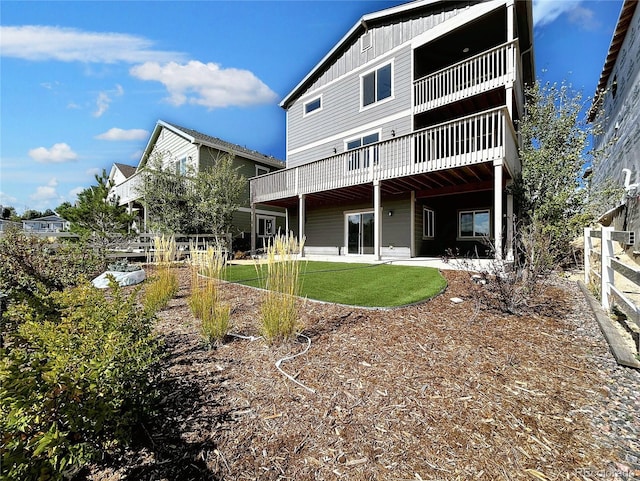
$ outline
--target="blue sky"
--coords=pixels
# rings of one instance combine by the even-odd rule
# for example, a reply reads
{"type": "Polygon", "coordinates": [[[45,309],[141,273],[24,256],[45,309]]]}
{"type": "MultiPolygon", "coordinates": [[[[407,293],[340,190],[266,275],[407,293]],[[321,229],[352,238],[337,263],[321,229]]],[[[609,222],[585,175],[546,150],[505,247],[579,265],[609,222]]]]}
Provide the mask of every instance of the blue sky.
{"type": "MultiPolygon", "coordinates": [[[[285,114],[278,104],[362,15],[405,2],[399,1],[104,1],[48,2],[2,0],[0,8],[0,204],[15,207],[17,211],[54,209],[64,201],[74,201],[77,192],[95,183],[94,175],[116,162],[136,165],[158,119],[174,123],[280,158],[285,159],[285,114]]],[[[555,82],[566,80],[589,97],[595,90],[623,0],[534,0],[535,46],[536,67],[540,80],[555,82]]]]}

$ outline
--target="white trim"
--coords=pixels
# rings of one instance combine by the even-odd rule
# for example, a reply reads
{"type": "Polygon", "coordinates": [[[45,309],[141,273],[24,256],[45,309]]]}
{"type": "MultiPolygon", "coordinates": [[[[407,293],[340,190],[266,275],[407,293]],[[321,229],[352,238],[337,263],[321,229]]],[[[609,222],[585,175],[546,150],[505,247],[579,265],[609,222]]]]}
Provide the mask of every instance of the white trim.
{"type": "Polygon", "coordinates": [[[348,217],[351,215],[373,214],[375,220],[375,209],[373,208],[371,209],[363,209],[343,211],[343,215],[344,221],[343,225],[344,233],[344,255],[352,255],[357,256],[368,255],[372,254],[364,254],[360,252],[362,246],[358,244],[358,253],[349,253],[349,240],[348,217]]]}
{"type": "Polygon", "coordinates": [[[392,57],[388,62],[384,61],[369,69],[359,74],[359,89],[360,93],[359,106],[359,111],[362,112],[370,109],[374,107],[393,100],[395,99],[395,84],[394,79],[395,65],[395,57],[392,57]],[[363,83],[364,77],[374,73],[375,83],[375,90],[374,95],[377,99],[378,81],[377,72],[385,67],[390,65],[391,95],[380,100],[375,100],[371,103],[365,106],[363,104],[363,92],[364,94],[363,83]]]}
{"type": "Polygon", "coordinates": [[[302,107],[303,116],[301,117],[305,118],[323,110],[324,103],[323,99],[323,95],[322,93],[319,95],[314,97],[307,101],[303,102],[302,107]],[[320,106],[317,108],[309,112],[307,112],[307,105],[311,103],[316,101],[317,100],[321,101],[320,102],[320,106]]]}
{"type": "MultiPolygon", "coordinates": [[[[265,210],[257,209],[255,211],[256,214],[267,215],[272,215],[278,217],[286,217],[286,214],[281,212],[265,210]]],[[[246,213],[250,213],[253,211],[249,208],[245,207],[240,207],[235,211],[246,213]]]]}
{"type": "Polygon", "coordinates": [[[435,231],[436,227],[435,222],[435,210],[427,206],[423,206],[422,209],[423,218],[422,235],[422,240],[430,240],[435,238],[435,231]],[[426,227],[425,216],[426,212],[429,212],[431,215],[431,235],[425,235],[425,225],[426,227]]]}
{"type": "Polygon", "coordinates": [[[270,173],[271,171],[272,170],[268,167],[263,166],[261,165],[255,164],[255,167],[256,177],[260,175],[264,175],[270,173]],[[260,174],[258,173],[258,169],[262,169],[263,170],[267,172],[264,174],[260,174]]]}
{"type": "Polygon", "coordinates": [[[381,126],[386,123],[395,121],[412,115],[412,109],[408,109],[384,118],[373,121],[367,124],[358,126],[347,131],[342,132],[294,149],[287,152],[287,156],[297,154],[322,145],[327,143],[334,142],[349,136],[356,136],[360,131],[373,130],[376,128],[382,128],[381,126]]]}
{"type": "Polygon", "coordinates": [[[276,220],[276,216],[270,215],[256,214],[256,234],[258,238],[266,238],[271,237],[275,235],[277,231],[276,220]],[[272,221],[272,232],[266,233],[264,234],[260,234],[260,220],[268,220],[272,221]]]}

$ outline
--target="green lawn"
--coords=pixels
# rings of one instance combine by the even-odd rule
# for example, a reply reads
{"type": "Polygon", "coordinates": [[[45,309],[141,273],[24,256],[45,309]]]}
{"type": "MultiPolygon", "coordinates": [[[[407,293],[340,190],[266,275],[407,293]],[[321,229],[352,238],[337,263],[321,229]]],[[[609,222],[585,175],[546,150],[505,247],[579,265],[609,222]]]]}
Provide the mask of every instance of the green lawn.
{"type": "MultiPolygon", "coordinates": [[[[378,264],[361,264],[302,261],[302,297],[319,300],[344,304],[371,307],[386,307],[401,306],[430,298],[441,292],[446,285],[446,281],[436,269],[424,267],[415,267],[378,264]]],[[[255,265],[232,265],[227,268],[226,280],[256,287],[262,287],[255,265]]]]}

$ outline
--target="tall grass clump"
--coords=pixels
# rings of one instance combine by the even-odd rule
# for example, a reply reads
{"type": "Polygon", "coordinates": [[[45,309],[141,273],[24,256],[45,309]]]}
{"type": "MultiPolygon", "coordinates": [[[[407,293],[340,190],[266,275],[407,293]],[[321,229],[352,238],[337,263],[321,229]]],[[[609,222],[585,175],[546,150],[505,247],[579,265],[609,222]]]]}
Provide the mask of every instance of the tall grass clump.
{"type": "Polygon", "coordinates": [[[201,334],[206,344],[210,346],[220,343],[230,330],[230,318],[231,308],[230,304],[223,302],[220,290],[220,280],[224,275],[227,261],[221,245],[207,247],[206,251],[197,251],[194,245],[190,247],[191,258],[190,262],[191,268],[191,294],[188,302],[194,316],[201,320],[201,334]]]}
{"type": "Polygon", "coordinates": [[[151,254],[150,257],[157,266],[157,275],[147,287],[145,291],[144,304],[145,311],[152,314],[165,307],[169,301],[177,294],[179,287],[177,276],[173,270],[172,266],[176,259],[177,250],[174,236],[165,238],[163,234],[162,238],[157,236],[154,239],[154,250],[151,254]]]}
{"type": "Polygon", "coordinates": [[[300,242],[292,235],[287,236],[277,235],[268,245],[266,253],[266,265],[255,265],[266,291],[260,313],[260,332],[269,343],[279,340],[287,340],[297,334],[302,328],[298,317],[297,300],[301,290],[301,278],[300,274],[301,262],[297,257],[304,247],[304,240],[300,242]]]}

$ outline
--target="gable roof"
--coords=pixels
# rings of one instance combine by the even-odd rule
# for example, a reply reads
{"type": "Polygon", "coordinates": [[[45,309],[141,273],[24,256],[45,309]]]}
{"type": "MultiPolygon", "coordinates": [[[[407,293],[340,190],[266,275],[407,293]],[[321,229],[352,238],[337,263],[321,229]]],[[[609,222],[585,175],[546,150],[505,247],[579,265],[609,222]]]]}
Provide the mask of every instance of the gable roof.
{"type": "Polygon", "coordinates": [[[114,163],[114,166],[127,178],[131,177],[136,171],[136,167],[134,166],[129,165],[120,163],[114,163]]]}
{"type": "Polygon", "coordinates": [[[165,128],[184,138],[192,144],[198,144],[235,154],[248,159],[267,165],[284,169],[285,163],[275,157],[266,155],[254,150],[213,137],[195,130],[179,126],[159,119],[142,156],[142,160],[138,168],[142,167],[150,155],[162,129],[165,128]]]}
{"type": "Polygon", "coordinates": [[[617,60],[618,55],[624,41],[635,11],[638,4],[638,0],[624,0],[620,15],[615,29],[612,38],[609,49],[598,84],[594,97],[593,104],[589,112],[589,121],[593,121],[596,115],[597,108],[601,100],[601,93],[605,91],[610,76],[617,60]]]}
{"type": "Polygon", "coordinates": [[[68,222],[67,220],[57,215],[50,215],[48,216],[47,216],[31,219],[21,221],[24,223],[35,222],[64,222],[64,223],[68,222]]]}
{"type": "MultiPolygon", "coordinates": [[[[290,93],[286,95],[280,103],[280,107],[287,109],[292,102],[303,93],[306,88],[321,74],[325,67],[329,65],[349,46],[350,42],[362,33],[367,31],[373,23],[379,23],[404,14],[422,9],[427,9],[436,7],[451,1],[452,0],[414,0],[407,3],[379,11],[363,15],[342,38],[294,88],[290,93]]],[[[505,4],[507,0],[472,0],[472,4],[491,3],[495,9],[500,5],[505,4]]],[[[528,7],[528,14],[531,10],[530,4],[528,7]]],[[[526,2],[522,2],[527,7],[526,2]]]]}

